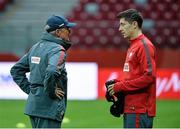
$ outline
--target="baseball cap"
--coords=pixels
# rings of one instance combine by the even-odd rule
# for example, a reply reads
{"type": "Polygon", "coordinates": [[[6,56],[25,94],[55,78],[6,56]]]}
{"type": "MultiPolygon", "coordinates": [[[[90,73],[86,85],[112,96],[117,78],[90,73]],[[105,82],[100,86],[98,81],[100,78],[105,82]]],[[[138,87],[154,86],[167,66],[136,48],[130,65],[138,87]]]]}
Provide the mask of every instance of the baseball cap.
{"type": "Polygon", "coordinates": [[[66,27],[71,28],[76,26],[76,23],[70,22],[65,18],[66,17],[53,15],[51,16],[50,16],[46,22],[46,25],[45,29],[48,33],[49,32],[53,31],[59,28],[66,27]]]}

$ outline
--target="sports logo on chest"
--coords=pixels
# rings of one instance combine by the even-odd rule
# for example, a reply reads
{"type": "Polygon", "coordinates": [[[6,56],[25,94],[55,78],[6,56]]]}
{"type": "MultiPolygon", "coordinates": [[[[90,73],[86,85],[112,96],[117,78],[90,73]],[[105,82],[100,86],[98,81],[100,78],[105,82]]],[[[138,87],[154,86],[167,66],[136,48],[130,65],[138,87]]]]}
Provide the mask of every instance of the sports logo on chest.
{"type": "Polygon", "coordinates": [[[129,63],[125,63],[124,66],[123,71],[125,72],[129,72],[129,63]]]}
{"type": "Polygon", "coordinates": [[[31,59],[31,63],[38,64],[40,63],[41,58],[39,57],[32,56],[31,59]]]}

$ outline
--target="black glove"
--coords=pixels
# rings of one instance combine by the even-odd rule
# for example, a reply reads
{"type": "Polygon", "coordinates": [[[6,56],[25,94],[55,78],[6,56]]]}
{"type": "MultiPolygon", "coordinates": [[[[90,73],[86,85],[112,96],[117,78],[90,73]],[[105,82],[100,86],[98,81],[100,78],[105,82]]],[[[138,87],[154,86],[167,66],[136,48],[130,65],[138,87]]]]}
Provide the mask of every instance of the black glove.
{"type": "Polygon", "coordinates": [[[114,97],[109,95],[110,94],[106,91],[105,97],[108,102],[114,102],[114,97]]]}
{"type": "Polygon", "coordinates": [[[105,81],[106,91],[105,97],[108,102],[114,102],[115,101],[113,96],[110,95],[108,91],[108,86],[112,84],[116,83],[114,79],[106,82],[105,81]]]}
{"type": "Polygon", "coordinates": [[[115,93],[114,96],[111,96],[108,91],[108,86],[117,82],[119,81],[115,79],[108,81],[105,83],[106,89],[106,94],[105,96],[107,101],[109,102],[113,102],[113,103],[110,108],[110,112],[113,116],[118,117],[122,116],[120,115],[123,114],[124,106],[124,94],[121,92],[115,93]],[[116,97],[117,99],[115,100],[114,98],[116,97]]]}
{"type": "Polygon", "coordinates": [[[106,80],[105,85],[107,89],[107,86],[113,84],[117,82],[116,79],[114,79],[112,80],[107,81],[106,80]]]}
{"type": "Polygon", "coordinates": [[[124,94],[121,92],[117,93],[116,92],[117,101],[113,102],[113,103],[110,108],[110,112],[113,116],[118,117],[122,116],[120,115],[123,114],[124,106],[124,94]]]}
{"type": "Polygon", "coordinates": [[[121,115],[119,107],[119,106],[116,102],[112,104],[110,108],[110,112],[113,116],[118,117],[122,116],[121,115]]]}

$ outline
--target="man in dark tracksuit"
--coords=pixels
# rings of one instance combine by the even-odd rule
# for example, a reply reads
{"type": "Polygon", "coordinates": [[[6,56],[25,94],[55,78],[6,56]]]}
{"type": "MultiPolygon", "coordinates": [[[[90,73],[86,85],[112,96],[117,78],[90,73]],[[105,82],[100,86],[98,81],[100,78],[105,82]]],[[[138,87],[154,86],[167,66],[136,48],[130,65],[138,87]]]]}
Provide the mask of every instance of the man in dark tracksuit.
{"type": "Polygon", "coordinates": [[[34,45],[27,54],[22,57],[11,69],[11,74],[14,80],[17,84],[24,92],[28,94],[27,105],[26,103],[25,114],[30,117],[31,123],[33,128],[60,128],[65,112],[66,108],[67,94],[67,75],[65,65],[66,56],[66,52],[71,45],[69,38],[70,34],[70,28],[74,27],[77,24],[66,21],[68,20],[64,18],[65,17],[52,15],[47,21],[45,28],[46,31],[39,42],[34,45]],[[30,72],[30,78],[29,80],[25,77],[27,72],[30,72]]]}
{"type": "Polygon", "coordinates": [[[156,101],[156,73],[155,52],[155,48],[151,41],[142,33],[141,28],[143,21],[141,14],[137,10],[133,9],[129,9],[119,13],[117,17],[119,18],[119,26],[120,24],[119,30],[122,34],[124,38],[127,38],[130,42],[130,46],[127,52],[126,60],[125,61],[123,71],[124,75],[122,79],[117,81],[113,84],[108,86],[108,91],[112,96],[116,93],[123,92],[125,96],[124,103],[124,128],[152,128],[153,124],[153,119],[156,113],[155,111],[156,101]]]}

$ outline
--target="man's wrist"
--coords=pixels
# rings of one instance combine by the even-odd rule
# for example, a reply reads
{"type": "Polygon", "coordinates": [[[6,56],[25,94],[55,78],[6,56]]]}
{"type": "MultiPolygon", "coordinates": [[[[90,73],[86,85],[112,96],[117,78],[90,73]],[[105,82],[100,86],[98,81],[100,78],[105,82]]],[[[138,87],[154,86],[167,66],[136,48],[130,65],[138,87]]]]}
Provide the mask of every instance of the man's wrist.
{"type": "Polygon", "coordinates": [[[121,87],[119,82],[118,82],[114,84],[113,89],[116,94],[118,92],[121,91],[121,87]]]}

